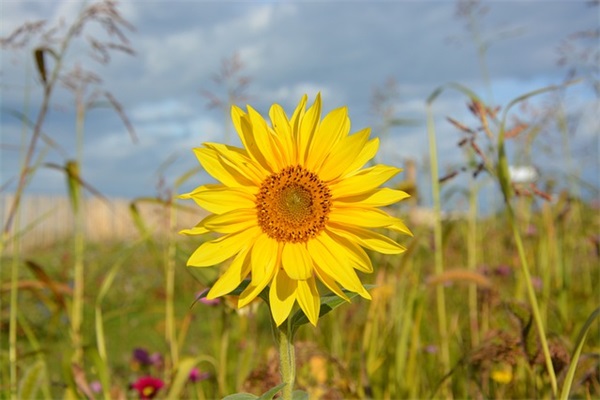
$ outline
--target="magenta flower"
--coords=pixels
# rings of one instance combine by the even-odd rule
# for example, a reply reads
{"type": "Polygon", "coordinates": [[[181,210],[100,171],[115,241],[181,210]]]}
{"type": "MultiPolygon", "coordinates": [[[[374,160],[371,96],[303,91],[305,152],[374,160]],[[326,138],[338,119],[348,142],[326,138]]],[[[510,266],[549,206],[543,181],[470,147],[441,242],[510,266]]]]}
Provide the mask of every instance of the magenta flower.
{"type": "Polygon", "coordinates": [[[164,386],[164,382],[160,379],[149,376],[145,376],[139,378],[135,383],[131,384],[131,388],[137,390],[140,399],[145,400],[154,398],[160,389],[164,386]]]}

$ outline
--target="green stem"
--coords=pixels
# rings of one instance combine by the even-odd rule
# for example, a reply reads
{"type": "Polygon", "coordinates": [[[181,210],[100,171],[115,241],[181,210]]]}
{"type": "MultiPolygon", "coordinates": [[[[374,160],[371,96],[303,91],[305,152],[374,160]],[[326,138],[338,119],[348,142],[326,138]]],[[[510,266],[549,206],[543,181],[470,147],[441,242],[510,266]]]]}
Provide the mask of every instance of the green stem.
{"type": "MultiPolygon", "coordinates": [[[[476,271],[477,259],[477,225],[478,203],[478,190],[477,185],[473,182],[471,182],[469,201],[470,209],[468,221],[468,269],[472,271],[476,271]]],[[[479,344],[479,322],[478,311],[477,288],[475,284],[470,284],[469,287],[468,298],[471,332],[471,342],[472,348],[476,348],[479,344]]]]}
{"type": "Polygon", "coordinates": [[[532,282],[529,268],[524,248],[512,207],[507,202],[507,208],[512,229],[520,260],[525,282],[528,297],[532,310],[534,321],[537,328],[544,357],[551,384],[554,398],[558,392],[557,384],[557,380],[553,366],[542,318],[532,282]]]}
{"type": "MultiPolygon", "coordinates": [[[[167,246],[164,254],[166,270],[166,303],[165,308],[166,340],[169,345],[171,362],[170,364],[171,368],[175,368],[179,362],[178,357],[178,346],[176,332],[174,300],[175,282],[175,244],[170,235],[167,246]]],[[[168,205],[169,218],[168,223],[168,232],[172,232],[175,228],[176,210],[171,200],[168,205]]],[[[167,376],[171,375],[168,372],[167,376]]]]}
{"type": "Polygon", "coordinates": [[[74,228],[74,279],[73,302],[71,320],[72,333],[74,352],[73,362],[81,364],[83,360],[83,342],[81,329],[83,322],[84,300],[85,272],[84,260],[85,246],[85,224],[80,182],[83,157],[84,124],[86,111],[83,96],[83,87],[79,87],[76,94],[76,162],[67,164],[67,175],[75,221],[74,228]]]}
{"type": "Polygon", "coordinates": [[[228,392],[227,383],[227,365],[229,344],[230,332],[230,320],[228,312],[225,308],[222,308],[221,321],[222,319],[222,326],[219,351],[219,361],[217,375],[218,390],[221,397],[222,397],[228,392]]]}
{"type": "MultiPolygon", "coordinates": [[[[283,324],[278,327],[279,337],[280,370],[282,378],[282,382],[286,384],[282,390],[282,400],[291,400],[292,398],[293,389],[296,371],[295,358],[295,353],[291,331],[288,325],[283,324]]],[[[289,325],[289,320],[285,323],[289,325]]]]}
{"type": "MultiPolygon", "coordinates": [[[[441,275],[444,269],[443,262],[443,249],[442,232],[441,211],[440,188],[439,182],[435,128],[431,108],[431,104],[428,104],[428,118],[427,123],[429,144],[430,164],[430,170],[434,213],[435,217],[434,232],[434,241],[435,271],[436,275],[441,275]]],[[[438,328],[441,342],[440,351],[442,367],[444,372],[450,370],[450,361],[446,311],[444,285],[436,285],[436,303],[438,322],[438,328]]]]}
{"type": "MultiPolygon", "coordinates": [[[[17,361],[17,321],[18,299],[17,295],[18,289],[18,257],[14,256],[12,260],[11,267],[11,281],[10,302],[9,337],[9,354],[10,376],[10,387],[11,399],[17,399],[18,390],[17,361]]],[[[16,242],[12,250],[17,252],[16,246],[16,242]]]]}
{"type": "Polygon", "coordinates": [[[505,108],[498,136],[498,165],[497,169],[499,182],[501,187],[510,222],[518,252],[524,277],[528,299],[532,310],[534,322],[539,336],[547,370],[552,388],[553,398],[558,396],[557,380],[551,357],[540,310],[531,280],[531,276],[525,252],[517,223],[515,214],[511,204],[511,200],[514,194],[509,175],[505,144],[505,128],[508,112],[512,106],[530,97],[556,88],[552,86],[531,92],[521,96],[514,100],[505,108]]]}

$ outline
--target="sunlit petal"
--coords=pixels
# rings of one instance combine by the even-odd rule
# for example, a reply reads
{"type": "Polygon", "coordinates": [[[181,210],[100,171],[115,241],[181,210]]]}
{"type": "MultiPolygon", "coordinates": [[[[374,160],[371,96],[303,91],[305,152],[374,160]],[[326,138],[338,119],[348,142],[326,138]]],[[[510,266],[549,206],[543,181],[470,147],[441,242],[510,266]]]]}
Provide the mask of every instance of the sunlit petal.
{"type": "Polygon", "coordinates": [[[314,278],[306,280],[297,281],[297,299],[301,309],[302,309],[312,325],[316,326],[319,317],[320,303],[319,299],[320,299],[314,278]]]}
{"type": "Polygon", "coordinates": [[[296,300],[296,293],[298,286],[298,281],[289,278],[284,269],[279,269],[276,273],[269,292],[269,299],[273,318],[277,326],[281,325],[288,317],[296,300]]]}

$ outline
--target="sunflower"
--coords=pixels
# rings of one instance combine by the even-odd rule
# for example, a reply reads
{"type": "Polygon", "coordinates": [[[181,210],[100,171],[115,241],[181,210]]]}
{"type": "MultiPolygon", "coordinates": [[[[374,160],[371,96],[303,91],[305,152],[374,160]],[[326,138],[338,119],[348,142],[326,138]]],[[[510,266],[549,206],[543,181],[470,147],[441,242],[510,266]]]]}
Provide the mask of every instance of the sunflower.
{"type": "Polygon", "coordinates": [[[321,120],[321,98],[318,94],[315,101],[306,111],[307,96],[305,94],[290,119],[279,104],[274,104],[269,111],[271,126],[249,105],[246,112],[233,105],[231,113],[233,124],[241,140],[243,148],[214,143],[205,143],[194,151],[202,167],[221,183],[204,185],[180,197],[193,200],[210,214],[193,228],[181,232],[190,236],[214,232],[222,235],[199,246],[189,258],[187,265],[195,267],[214,266],[232,258],[228,267],[208,292],[207,298],[212,299],[233,292],[249,274],[250,282],[239,296],[238,308],[246,306],[269,285],[269,299],[272,316],[278,327],[289,316],[296,301],[313,325],[317,325],[320,303],[317,280],[342,299],[349,300],[341,287],[370,300],[369,295],[356,272],[370,273],[374,268],[364,248],[386,254],[400,254],[406,248],[371,228],[384,228],[406,234],[411,233],[402,221],[379,209],[408,197],[404,191],[379,187],[402,170],[391,166],[377,165],[362,169],[364,165],[375,156],[379,145],[378,139],[369,139],[370,129],[365,129],[350,135],[350,122],[346,106],[333,110],[321,120]]]}

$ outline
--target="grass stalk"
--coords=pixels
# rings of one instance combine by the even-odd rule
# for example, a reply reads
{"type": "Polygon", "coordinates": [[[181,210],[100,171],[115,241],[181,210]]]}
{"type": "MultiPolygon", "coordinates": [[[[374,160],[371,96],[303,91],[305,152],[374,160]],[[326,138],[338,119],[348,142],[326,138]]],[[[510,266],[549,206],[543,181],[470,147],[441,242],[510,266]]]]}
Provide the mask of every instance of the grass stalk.
{"type": "MultiPolygon", "coordinates": [[[[435,219],[434,226],[434,249],[435,265],[434,270],[436,275],[440,275],[444,272],[443,259],[442,224],[439,175],[437,154],[436,137],[431,103],[427,103],[427,125],[429,144],[430,172],[431,178],[431,186],[435,219]]],[[[445,372],[450,370],[450,358],[448,334],[448,325],[447,321],[444,285],[436,285],[436,307],[438,323],[438,331],[440,339],[440,345],[441,367],[445,372]]]]}
{"type": "MultiPolygon", "coordinates": [[[[11,263],[11,279],[10,302],[9,331],[9,351],[10,385],[10,393],[11,399],[16,400],[18,391],[17,358],[17,329],[18,295],[18,274],[19,270],[18,265],[18,257],[13,257],[11,263]]],[[[17,247],[17,243],[12,244],[16,250],[17,247]]]]}
{"type": "Polygon", "coordinates": [[[85,252],[85,218],[81,194],[80,174],[83,160],[84,126],[85,114],[85,105],[82,96],[83,94],[81,88],[75,92],[76,98],[76,163],[67,163],[68,184],[75,221],[74,230],[74,285],[71,324],[74,351],[73,362],[81,364],[83,360],[83,341],[81,329],[83,321],[84,306],[85,276],[84,256],[85,252]]]}
{"type": "Polygon", "coordinates": [[[531,274],[515,214],[511,202],[514,193],[510,181],[505,144],[505,127],[507,115],[512,106],[530,97],[546,92],[558,89],[554,86],[550,86],[545,88],[530,92],[515,99],[508,105],[504,111],[499,131],[497,148],[498,152],[498,166],[497,168],[498,178],[504,198],[509,221],[519,257],[528,299],[531,307],[534,321],[538,334],[552,390],[552,393],[555,398],[558,394],[558,389],[557,380],[550,353],[542,316],[531,278],[531,274]]]}
{"type": "MultiPolygon", "coordinates": [[[[478,192],[476,184],[472,180],[469,192],[469,208],[468,223],[467,246],[467,268],[471,271],[475,272],[477,264],[477,237],[478,233],[477,228],[478,206],[478,192]]],[[[468,301],[470,325],[471,337],[471,344],[472,348],[476,348],[479,344],[480,340],[479,333],[479,319],[478,312],[477,289],[476,283],[470,283],[468,289],[468,301]]]]}
{"type": "Polygon", "coordinates": [[[533,317],[539,337],[553,393],[554,397],[556,397],[558,390],[556,375],[554,369],[545,332],[542,316],[531,278],[530,270],[519,230],[517,225],[515,216],[511,206],[507,203],[507,210],[512,231],[518,253],[525,284],[527,295],[532,311],[533,317]]]}
{"type": "MultiPolygon", "coordinates": [[[[166,340],[169,347],[172,366],[177,366],[179,358],[179,353],[175,319],[174,299],[175,281],[175,254],[176,250],[173,235],[168,234],[168,243],[164,254],[165,272],[166,277],[165,282],[166,287],[165,312],[166,340]]],[[[167,232],[171,232],[175,231],[176,209],[173,204],[172,198],[168,205],[168,228],[167,232]]],[[[166,371],[166,376],[170,376],[169,371],[166,371]]]]}

